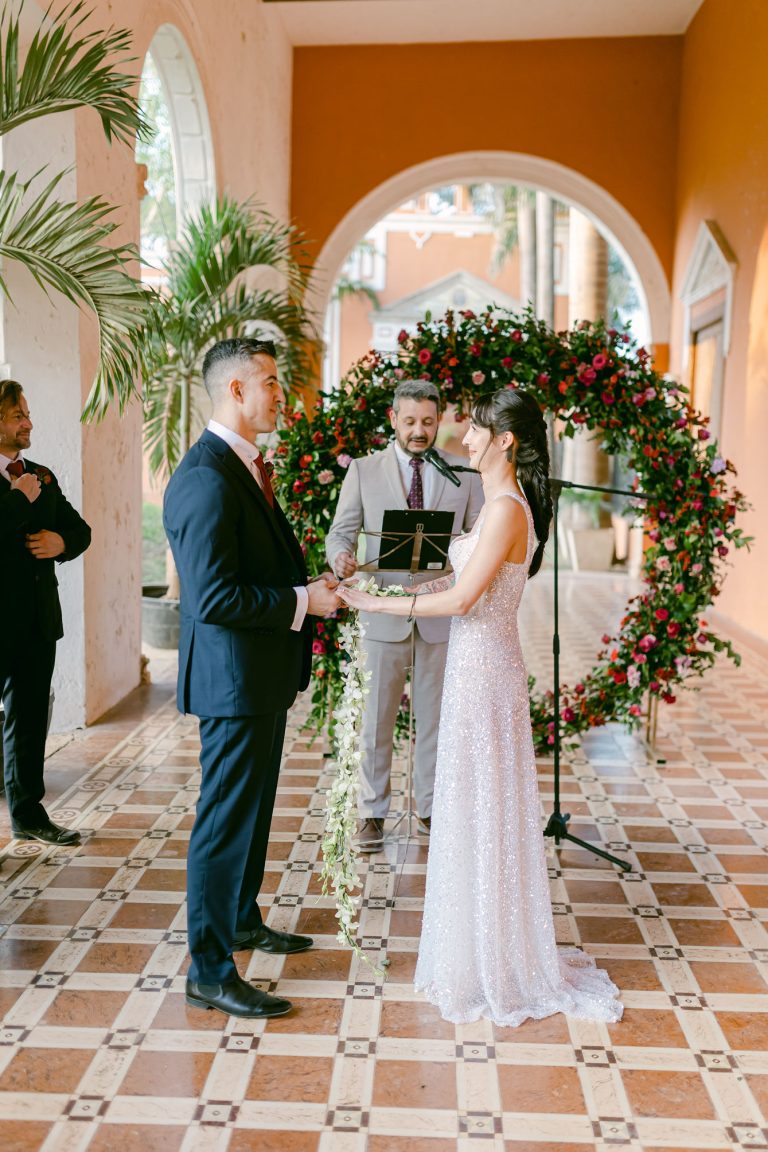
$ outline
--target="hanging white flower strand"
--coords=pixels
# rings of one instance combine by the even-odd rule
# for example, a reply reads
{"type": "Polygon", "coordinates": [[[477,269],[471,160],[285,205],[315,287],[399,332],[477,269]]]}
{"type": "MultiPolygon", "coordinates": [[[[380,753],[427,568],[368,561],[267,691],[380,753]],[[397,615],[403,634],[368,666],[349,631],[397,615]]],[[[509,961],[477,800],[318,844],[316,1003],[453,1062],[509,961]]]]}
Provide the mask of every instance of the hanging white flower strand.
{"type": "MultiPolygon", "coordinates": [[[[342,667],[342,688],[340,700],[335,712],[334,756],[336,767],[334,779],[326,798],[326,826],[322,845],[323,865],[320,876],[323,896],[332,890],[336,901],[336,917],[339,923],[337,942],[347,944],[359,958],[371,966],[377,975],[384,975],[384,966],[378,968],[355,940],[359,925],[356,917],[361,896],[353,894],[360,886],[356,853],[353,840],[356,828],[357,810],[356,800],[358,791],[361,756],[360,739],[365,699],[369,691],[367,684],[371,674],[366,668],[362,641],[366,632],[358,614],[354,612],[340,627],[339,642],[347,657],[342,667]]],[[[378,595],[404,595],[408,592],[399,585],[380,588],[371,580],[359,582],[358,589],[378,595]]]]}

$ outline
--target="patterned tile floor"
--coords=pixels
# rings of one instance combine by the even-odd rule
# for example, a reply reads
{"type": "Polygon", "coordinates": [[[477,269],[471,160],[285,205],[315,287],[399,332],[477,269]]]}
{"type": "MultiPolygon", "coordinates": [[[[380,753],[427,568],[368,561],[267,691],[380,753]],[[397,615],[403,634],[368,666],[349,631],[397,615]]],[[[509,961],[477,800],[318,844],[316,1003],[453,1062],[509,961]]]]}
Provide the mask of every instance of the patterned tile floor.
{"type": "MultiPolygon", "coordinates": [[[[86,834],[79,850],[57,850],[9,841],[6,810],[0,809],[0,1145],[4,1152],[154,1152],[316,1152],[441,1152],[490,1149],[524,1152],[642,1149],[646,1152],[768,1148],[768,831],[768,658],[744,647],[742,668],[724,664],[662,715],[656,756],[618,727],[596,732],[563,767],[563,798],[578,836],[604,844],[633,864],[627,875],[579,848],[551,855],[551,886],[559,941],[583,945],[613,974],[626,1008],[623,1023],[607,1026],[554,1017],[513,1030],[482,1023],[454,1028],[415,996],[410,983],[416,958],[427,851],[425,841],[390,845],[366,866],[362,932],[370,950],[392,961],[384,984],[336,944],[331,903],[319,895],[317,859],[330,766],[319,743],[310,747],[300,730],[301,708],[292,718],[271,840],[265,895],[272,925],[314,933],[316,949],[288,959],[241,954],[244,975],[293,999],[296,1012],[271,1022],[245,1022],[185,1008],[184,859],[198,785],[196,722],[177,716],[172,699],[172,665],[152,658],[153,685],[142,687],[103,721],[58,749],[47,763],[56,814],[86,834]]],[[[587,666],[598,637],[622,611],[628,584],[620,578],[566,577],[561,607],[566,677],[587,666]]],[[[526,596],[524,632],[531,670],[547,675],[551,578],[542,574],[526,596]]],[[[552,765],[540,762],[543,809],[551,810],[552,765]]]]}

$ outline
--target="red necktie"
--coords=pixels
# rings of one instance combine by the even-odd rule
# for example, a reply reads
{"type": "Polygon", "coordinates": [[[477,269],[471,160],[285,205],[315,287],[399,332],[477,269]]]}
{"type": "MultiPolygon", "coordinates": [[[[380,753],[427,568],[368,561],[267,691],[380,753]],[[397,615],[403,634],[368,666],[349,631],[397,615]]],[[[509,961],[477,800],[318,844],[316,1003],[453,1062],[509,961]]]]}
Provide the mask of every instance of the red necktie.
{"type": "Polygon", "coordinates": [[[258,473],[262,490],[265,497],[269,503],[270,507],[274,507],[275,498],[268,472],[264,463],[263,457],[260,454],[252,460],[253,465],[258,473]]]}
{"type": "Polygon", "coordinates": [[[20,458],[18,458],[8,464],[6,470],[9,475],[14,478],[19,478],[24,472],[24,461],[20,458]]]}
{"type": "Polygon", "coordinates": [[[424,505],[423,500],[423,488],[421,470],[423,464],[423,460],[415,458],[410,459],[410,466],[413,470],[412,480],[410,490],[407,499],[407,504],[410,509],[419,510],[423,509],[424,505]]]}

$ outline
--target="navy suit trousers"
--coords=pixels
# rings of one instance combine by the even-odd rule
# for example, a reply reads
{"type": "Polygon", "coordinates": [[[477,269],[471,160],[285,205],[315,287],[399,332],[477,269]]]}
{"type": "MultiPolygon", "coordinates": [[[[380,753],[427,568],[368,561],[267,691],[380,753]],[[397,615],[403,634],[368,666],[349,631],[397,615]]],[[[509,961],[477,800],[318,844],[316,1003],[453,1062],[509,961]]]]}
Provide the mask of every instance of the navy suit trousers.
{"type": "Polygon", "coordinates": [[[24,643],[9,646],[9,650],[0,656],[0,688],[5,716],[3,731],[4,772],[6,796],[10,813],[12,830],[38,827],[47,823],[48,817],[42,803],[45,792],[44,781],[44,764],[50,689],[55,662],[56,641],[41,635],[34,625],[28,631],[24,643]]]}
{"type": "Polygon", "coordinates": [[[232,952],[236,933],[257,929],[263,921],[256,900],[263,879],[269,833],[278,780],[286,721],[285,711],[264,716],[224,718],[200,718],[202,784],[194,826],[191,833],[187,864],[188,932],[191,961],[189,978],[205,984],[215,984],[232,978],[236,973],[232,952]]]}

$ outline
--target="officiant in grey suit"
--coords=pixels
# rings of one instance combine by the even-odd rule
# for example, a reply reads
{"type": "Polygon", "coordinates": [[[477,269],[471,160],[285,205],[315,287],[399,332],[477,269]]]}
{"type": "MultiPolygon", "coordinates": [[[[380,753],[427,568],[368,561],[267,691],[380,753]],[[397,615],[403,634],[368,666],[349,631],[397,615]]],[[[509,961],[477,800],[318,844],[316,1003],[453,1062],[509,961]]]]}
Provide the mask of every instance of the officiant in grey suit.
{"type": "MultiPolygon", "coordinates": [[[[455,486],[422,457],[434,445],[441,414],[441,396],[434,384],[423,380],[401,381],[395,389],[391,419],[395,439],[383,450],[352,461],[342,486],[334,520],[326,539],[327,562],[339,578],[348,578],[356,572],[359,533],[381,533],[383,513],[390,509],[421,509],[453,511],[453,534],[470,530],[484,501],[479,476],[463,473],[460,486],[455,486]]],[[[411,624],[403,617],[363,613],[367,667],[372,673],[363,724],[357,844],[360,851],[375,852],[382,843],[390,801],[390,777],[395,725],[411,655],[411,624]]],[[[450,622],[448,618],[430,618],[416,621],[413,706],[416,729],[414,757],[414,793],[420,826],[428,832],[430,827],[439,716],[450,622]]],[[[380,549],[380,537],[365,535],[365,564],[376,564],[380,549]]],[[[409,573],[395,572],[376,574],[378,583],[407,583],[409,573]]],[[[463,458],[439,452],[448,465],[466,463],[463,458]]],[[[420,581],[431,579],[426,572],[415,578],[420,581]]]]}

